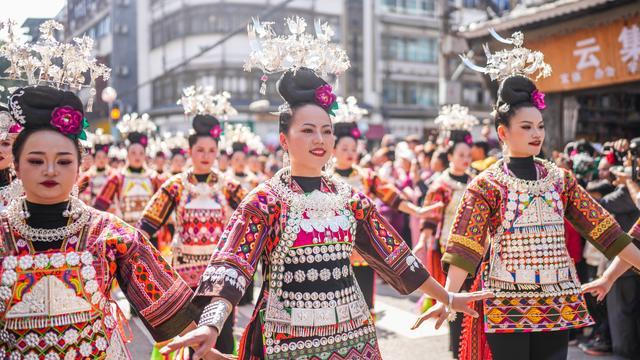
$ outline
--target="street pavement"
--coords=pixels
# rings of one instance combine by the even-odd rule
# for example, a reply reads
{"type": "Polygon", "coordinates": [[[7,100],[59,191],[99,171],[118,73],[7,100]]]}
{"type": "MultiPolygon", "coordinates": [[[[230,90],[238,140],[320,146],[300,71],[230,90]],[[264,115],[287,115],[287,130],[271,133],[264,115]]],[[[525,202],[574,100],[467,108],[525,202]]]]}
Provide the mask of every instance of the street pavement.
{"type": "MultiPolygon", "coordinates": [[[[415,304],[419,297],[415,293],[407,297],[400,295],[387,285],[379,283],[377,287],[376,304],[376,311],[378,318],[376,324],[380,347],[384,359],[397,360],[453,360],[452,356],[448,349],[448,330],[445,325],[439,330],[435,330],[432,322],[425,323],[418,329],[414,331],[409,329],[415,321],[418,311],[415,304]]],[[[138,318],[134,317],[129,321],[135,339],[129,347],[133,359],[148,359],[152,349],[152,338],[147,332],[138,318]]],[[[252,310],[252,306],[247,305],[239,307],[235,330],[238,339],[250,317],[252,310]]],[[[621,360],[621,358],[610,356],[595,357],[586,355],[576,347],[572,346],[569,352],[569,360],[621,360]]]]}

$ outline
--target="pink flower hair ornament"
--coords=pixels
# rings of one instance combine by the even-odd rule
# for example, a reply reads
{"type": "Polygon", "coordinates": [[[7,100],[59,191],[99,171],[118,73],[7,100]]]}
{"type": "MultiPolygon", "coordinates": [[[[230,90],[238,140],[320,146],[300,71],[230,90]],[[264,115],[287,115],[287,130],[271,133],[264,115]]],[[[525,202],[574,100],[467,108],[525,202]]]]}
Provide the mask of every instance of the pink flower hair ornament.
{"type": "Polygon", "coordinates": [[[331,85],[326,84],[319,87],[315,89],[315,98],[314,96],[315,103],[327,111],[330,115],[335,116],[334,110],[338,108],[337,100],[337,96],[333,93],[331,85]]]}
{"type": "Polygon", "coordinates": [[[209,134],[215,139],[219,139],[221,134],[222,134],[222,129],[220,125],[216,125],[210,129],[209,134]]]}
{"type": "Polygon", "coordinates": [[[359,139],[361,136],[362,135],[360,131],[357,127],[353,126],[355,127],[351,130],[351,134],[354,138],[359,139]]]}
{"type": "Polygon", "coordinates": [[[542,92],[536,89],[531,94],[531,101],[537,109],[542,110],[546,108],[545,99],[544,101],[545,96],[546,95],[542,92]]]}
{"type": "Polygon", "coordinates": [[[18,123],[14,123],[8,130],[9,134],[16,134],[20,133],[23,129],[23,126],[18,123]]]}
{"type": "Polygon", "coordinates": [[[82,112],[70,106],[63,106],[61,107],[56,107],[52,112],[50,123],[51,126],[66,136],[74,139],[87,140],[85,129],[89,128],[89,124],[82,112]]]}
{"type": "Polygon", "coordinates": [[[148,139],[146,135],[142,135],[139,140],[139,143],[142,145],[146,147],[148,143],[148,139]]]}

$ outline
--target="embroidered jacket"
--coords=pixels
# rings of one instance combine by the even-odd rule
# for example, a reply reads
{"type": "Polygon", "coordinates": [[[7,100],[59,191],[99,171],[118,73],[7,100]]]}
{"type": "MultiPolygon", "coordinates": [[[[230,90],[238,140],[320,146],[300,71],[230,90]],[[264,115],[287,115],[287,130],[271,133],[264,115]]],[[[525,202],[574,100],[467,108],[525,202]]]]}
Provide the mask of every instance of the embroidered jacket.
{"type": "Polygon", "coordinates": [[[88,205],[92,205],[106,183],[110,176],[114,175],[114,171],[109,167],[107,167],[100,172],[94,165],[89,170],[81,175],[77,183],[79,190],[79,198],[88,205]]]}
{"type": "MultiPolygon", "coordinates": [[[[320,218],[307,211],[300,213],[288,208],[285,200],[278,197],[271,180],[262,184],[247,196],[233,214],[202,278],[194,298],[196,302],[208,303],[212,297],[222,297],[234,305],[239,301],[255,271],[259,260],[263,262],[266,281],[251,321],[244,333],[239,355],[241,359],[309,357],[323,359],[380,358],[374,327],[367,308],[350,266],[349,258],[354,247],[378,273],[401,293],[408,294],[417,289],[429,276],[400,237],[380,214],[369,198],[343,183],[340,191],[323,179],[320,190],[304,195],[312,204],[321,199],[320,193],[339,193],[346,190],[346,201],[343,208],[336,209],[333,216],[326,214],[320,218]]],[[[304,192],[293,179],[290,187],[297,195],[304,192]]]]}
{"type": "Polygon", "coordinates": [[[236,182],[227,178],[216,172],[212,173],[206,183],[199,183],[190,169],[184,173],[174,175],[163,184],[147,205],[137,226],[151,236],[159,230],[169,219],[171,215],[175,213],[175,233],[172,245],[172,265],[189,285],[195,288],[208,263],[210,257],[216,246],[232,210],[238,206],[246,194],[245,190],[236,182]]]}
{"type": "Polygon", "coordinates": [[[132,172],[128,169],[123,169],[118,172],[110,176],[97,198],[95,200],[94,207],[99,210],[105,211],[113,207],[115,208],[115,214],[130,224],[135,224],[142,217],[142,212],[160,184],[154,172],[145,168],[141,173],[136,173],[132,172]]]}
{"type": "Polygon", "coordinates": [[[430,241],[427,245],[427,260],[425,264],[430,273],[436,279],[443,285],[447,277],[442,270],[441,259],[441,254],[443,253],[447,243],[447,236],[450,232],[457,210],[467,186],[451,178],[448,170],[446,170],[433,182],[423,202],[423,206],[428,206],[441,201],[444,205],[442,208],[431,211],[429,216],[421,221],[421,230],[431,229],[433,235],[430,241]]]}
{"type": "Polygon", "coordinates": [[[118,314],[117,306],[111,297],[114,278],[156,341],[163,341],[176,337],[198,314],[198,309],[189,303],[193,292],[162,258],[155,248],[132,227],[112,215],[89,208],[91,216],[86,226],[63,241],[60,249],[36,252],[30,242],[12,227],[5,216],[0,216],[0,275],[3,279],[0,288],[0,358],[17,358],[62,359],[97,358],[130,359],[123,337],[124,318],[118,314]]]}
{"type": "MultiPolygon", "coordinates": [[[[342,177],[337,171],[334,175],[343,180],[355,189],[371,198],[377,198],[385,204],[390,207],[397,210],[402,201],[407,200],[405,195],[392,183],[385,181],[375,172],[370,169],[366,169],[358,166],[353,166],[353,170],[348,177],[342,177]]],[[[353,251],[351,258],[351,262],[353,266],[368,266],[366,261],[357,251],[353,251]]]]}
{"type": "Polygon", "coordinates": [[[582,296],[574,265],[567,251],[564,234],[564,222],[565,218],[592,244],[611,259],[632,241],[608,213],[578,185],[573,175],[549,162],[536,160],[539,181],[524,181],[511,176],[501,160],[472,181],[465,192],[449,236],[446,252],[442,258],[444,265],[453,264],[474,275],[487,250],[489,260],[482,277],[483,288],[492,290],[497,295],[495,299],[484,300],[485,332],[551,331],[586,326],[592,323],[582,296]]]}

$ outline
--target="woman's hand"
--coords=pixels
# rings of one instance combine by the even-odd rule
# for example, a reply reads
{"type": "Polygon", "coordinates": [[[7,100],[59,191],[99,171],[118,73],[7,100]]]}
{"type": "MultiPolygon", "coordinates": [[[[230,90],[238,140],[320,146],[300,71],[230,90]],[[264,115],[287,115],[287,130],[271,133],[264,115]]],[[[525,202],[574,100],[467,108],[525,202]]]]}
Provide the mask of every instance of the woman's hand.
{"type": "MultiPolygon", "coordinates": [[[[184,335],[176,337],[167,345],[160,349],[161,354],[166,355],[181,348],[185,348],[190,347],[196,351],[191,358],[195,360],[203,358],[214,359],[209,352],[211,352],[216,342],[218,335],[218,331],[216,328],[208,326],[200,326],[184,335]]],[[[189,352],[186,348],[183,353],[189,360],[189,352]]],[[[221,359],[225,357],[217,357],[221,359]]]]}
{"type": "Polygon", "coordinates": [[[432,211],[439,210],[444,207],[444,203],[440,201],[436,202],[427,206],[419,207],[416,212],[416,216],[421,219],[426,218],[430,216],[432,211]]]}
{"type": "Polygon", "coordinates": [[[595,297],[600,302],[604,300],[607,294],[610,290],[614,282],[607,277],[603,276],[591,282],[582,285],[582,289],[583,293],[589,293],[595,297]]]}
{"type": "MultiPolygon", "coordinates": [[[[450,307],[452,311],[464,313],[473,317],[478,317],[478,313],[469,306],[469,303],[494,297],[493,293],[489,291],[478,291],[480,292],[466,293],[459,293],[453,294],[452,303],[450,307]]],[[[428,311],[421,315],[411,329],[416,329],[426,320],[432,318],[436,318],[436,324],[435,328],[439,329],[443,322],[449,317],[449,312],[444,304],[439,303],[430,308],[428,311]]]]}

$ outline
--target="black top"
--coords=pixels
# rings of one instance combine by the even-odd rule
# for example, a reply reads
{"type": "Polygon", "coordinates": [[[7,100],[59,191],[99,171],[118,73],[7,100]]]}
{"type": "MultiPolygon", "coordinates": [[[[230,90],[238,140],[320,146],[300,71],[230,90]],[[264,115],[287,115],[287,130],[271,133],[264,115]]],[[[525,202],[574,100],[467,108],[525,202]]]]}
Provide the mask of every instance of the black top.
{"type": "Polygon", "coordinates": [[[454,180],[461,183],[466,184],[467,184],[469,179],[469,175],[465,173],[466,174],[460,175],[455,175],[449,172],[449,177],[454,180]]]}
{"type": "Polygon", "coordinates": [[[535,165],[533,156],[529,157],[519,158],[515,157],[511,157],[507,165],[509,170],[513,173],[516,177],[524,180],[533,181],[537,180],[537,171],[535,165]]]}
{"type": "Polygon", "coordinates": [[[142,173],[143,169],[142,167],[138,168],[136,168],[129,166],[128,168],[130,172],[135,173],[142,173]]]}
{"type": "Polygon", "coordinates": [[[210,175],[210,173],[205,173],[207,174],[194,174],[194,175],[196,179],[199,183],[203,183],[207,181],[207,180],[210,175]]]}
{"type": "MultiPolygon", "coordinates": [[[[47,229],[53,229],[63,227],[68,224],[69,219],[61,215],[67,206],[68,201],[49,205],[37,204],[26,201],[28,211],[30,215],[26,222],[30,226],[34,228],[47,229]]],[[[33,246],[36,251],[43,251],[60,248],[62,245],[63,240],[52,242],[42,242],[40,241],[32,242],[33,246]]]]}
{"type": "Polygon", "coordinates": [[[0,170],[0,187],[8,186],[11,182],[13,177],[13,172],[11,168],[8,168],[0,170]]]}
{"type": "Polygon", "coordinates": [[[354,168],[350,167],[346,169],[335,169],[335,172],[344,177],[349,177],[352,173],[354,168]]]}
{"type": "Polygon", "coordinates": [[[315,190],[320,190],[321,186],[321,177],[310,177],[296,176],[292,176],[292,179],[296,181],[296,182],[302,189],[305,193],[309,193],[315,190]]]}

